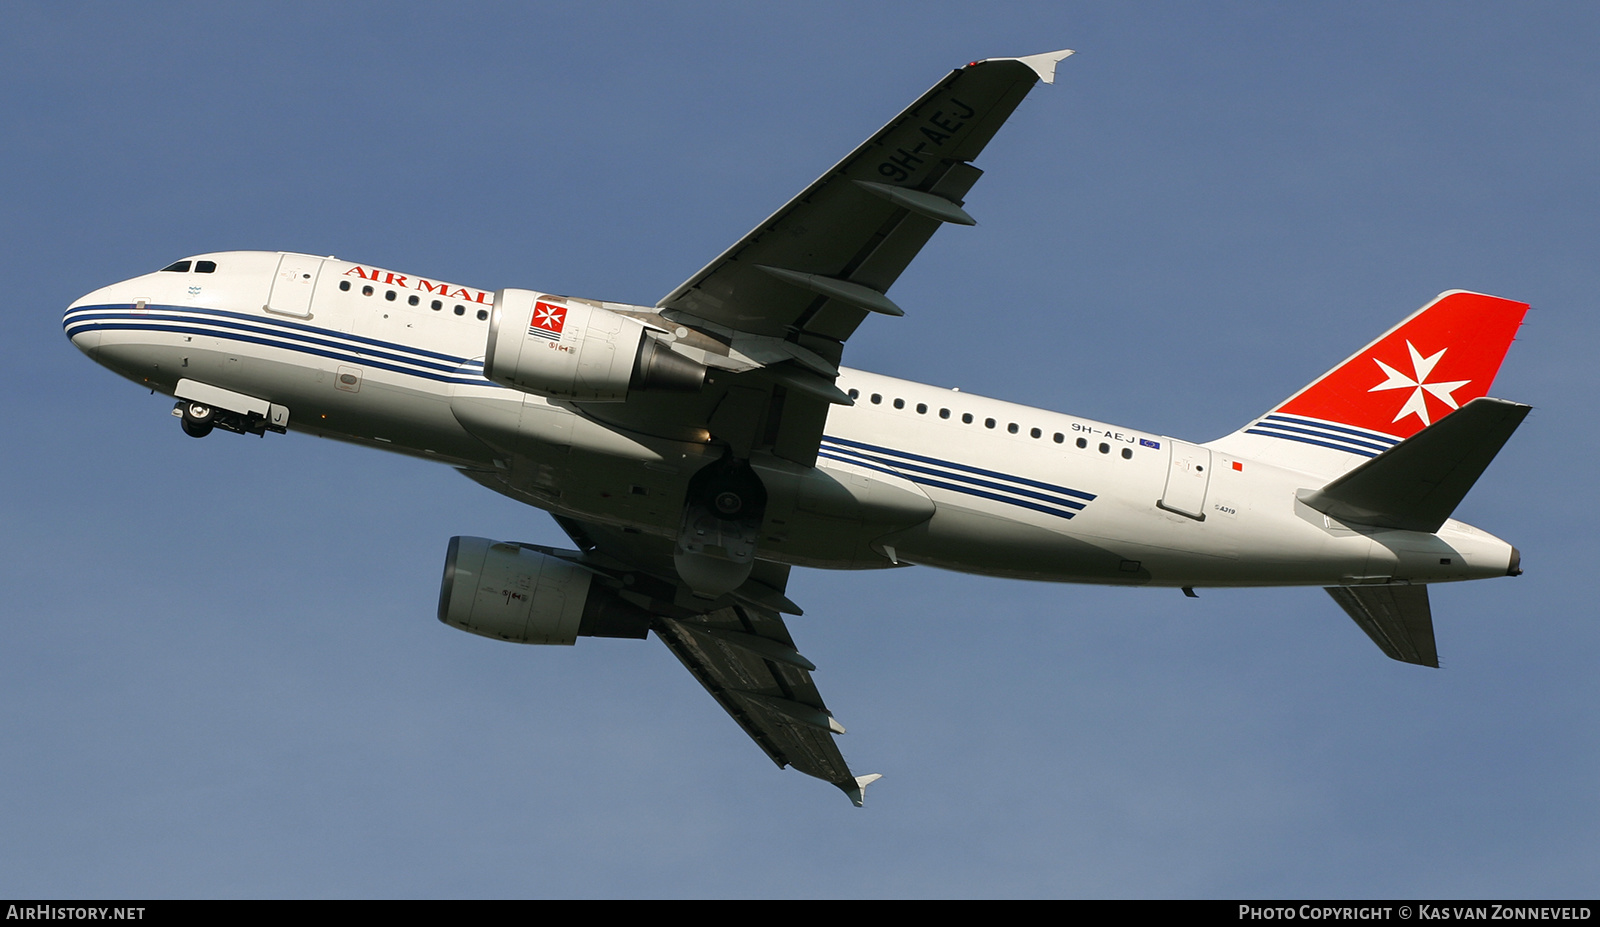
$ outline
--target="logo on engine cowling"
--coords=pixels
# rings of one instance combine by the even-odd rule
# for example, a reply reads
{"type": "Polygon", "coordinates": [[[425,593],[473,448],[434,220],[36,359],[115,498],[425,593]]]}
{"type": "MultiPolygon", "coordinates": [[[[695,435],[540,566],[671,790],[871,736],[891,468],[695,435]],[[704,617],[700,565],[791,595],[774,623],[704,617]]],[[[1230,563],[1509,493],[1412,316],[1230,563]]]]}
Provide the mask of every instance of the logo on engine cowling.
{"type": "Polygon", "coordinates": [[[552,341],[560,341],[566,315],[566,308],[540,301],[536,301],[528,331],[529,335],[536,336],[552,341]]]}

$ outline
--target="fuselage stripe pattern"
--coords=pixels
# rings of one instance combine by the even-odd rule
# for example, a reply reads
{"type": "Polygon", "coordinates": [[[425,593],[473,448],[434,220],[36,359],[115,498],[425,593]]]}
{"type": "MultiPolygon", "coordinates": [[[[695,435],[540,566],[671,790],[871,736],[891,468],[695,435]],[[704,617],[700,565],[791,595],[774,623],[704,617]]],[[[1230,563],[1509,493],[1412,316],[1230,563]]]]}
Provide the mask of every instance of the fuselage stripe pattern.
{"type": "Polygon", "coordinates": [[[955,462],[831,436],[824,436],[819,456],[898,476],[920,485],[953,491],[1021,507],[1067,519],[1072,518],[1096,498],[1095,494],[955,462]]]}
{"type": "Polygon", "coordinates": [[[63,322],[68,337],[89,331],[140,331],[195,334],[284,349],[444,382],[488,386],[496,386],[481,376],[482,362],[385,341],[293,323],[219,310],[191,310],[180,307],[154,306],[140,311],[126,305],[82,307],[67,314],[63,322]]]}
{"type": "Polygon", "coordinates": [[[1262,435],[1345,451],[1367,457],[1374,457],[1398,443],[1399,438],[1377,432],[1298,416],[1275,413],[1265,416],[1244,430],[1246,434],[1262,435]]]}

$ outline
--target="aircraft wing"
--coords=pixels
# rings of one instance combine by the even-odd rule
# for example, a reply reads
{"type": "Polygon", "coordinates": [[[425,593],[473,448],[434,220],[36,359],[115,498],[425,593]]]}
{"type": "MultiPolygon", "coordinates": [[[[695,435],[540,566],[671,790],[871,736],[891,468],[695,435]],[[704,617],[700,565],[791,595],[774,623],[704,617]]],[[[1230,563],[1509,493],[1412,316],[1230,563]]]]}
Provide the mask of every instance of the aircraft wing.
{"type": "Polygon", "coordinates": [[[815,666],[798,652],[779,611],[799,612],[783,595],[789,567],[760,561],[752,578],[732,594],[710,601],[693,598],[677,579],[673,569],[670,542],[557,516],[556,520],[583,551],[588,561],[604,574],[627,577],[628,598],[651,614],[650,628],[733,719],[780,768],[786,766],[836,785],[860,807],[865,786],[879,776],[854,777],[832,737],[845,731],[832,716],[811,678],[815,666]]]}
{"type": "MultiPolygon", "coordinates": [[[[726,445],[736,460],[765,452],[808,466],[815,462],[830,403],[852,403],[835,385],[843,342],[870,312],[904,315],[885,293],[942,223],[974,224],[961,202],[981,173],[970,164],[1036,83],[1053,81],[1055,67],[1071,50],[1023,58],[988,59],[955,70],[812,184],[658,303],[663,318],[678,323],[676,349],[712,369],[696,394],[640,391],[621,403],[577,403],[587,417],[641,433],[726,445]]],[[[557,520],[583,551],[587,562],[617,582],[619,595],[650,613],[649,627],[774,762],[833,783],[860,805],[864,787],[878,776],[854,777],[832,738],[842,732],[811,679],[814,666],[797,652],[781,614],[799,612],[785,596],[788,567],[757,561],[744,584],[712,601],[694,597],[679,577],[670,541],[557,516],[557,520]]]]}
{"type": "Polygon", "coordinates": [[[835,384],[844,342],[869,312],[904,315],[885,293],[942,223],[973,224],[961,200],[982,173],[970,164],[1036,83],[1053,81],[1055,64],[1073,52],[1061,51],[1030,57],[979,61],[955,70],[808,187],[658,303],[663,318],[681,325],[676,349],[713,369],[698,395],[636,393],[625,403],[587,403],[584,414],[620,428],[680,440],[710,440],[728,446],[740,460],[762,450],[805,466],[814,465],[830,404],[853,403],[835,384]]]}
{"type": "Polygon", "coordinates": [[[884,294],[942,222],[975,224],[961,206],[963,197],[982,173],[970,164],[1037,81],[1053,82],[1055,63],[1073,53],[1066,50],[1024,58],[984,60],[955,70],[808,187],[658,303],[660,308],[683,312],[736,331],[800,341],[844,341],[869,312],[903,315],[884,294]]]}

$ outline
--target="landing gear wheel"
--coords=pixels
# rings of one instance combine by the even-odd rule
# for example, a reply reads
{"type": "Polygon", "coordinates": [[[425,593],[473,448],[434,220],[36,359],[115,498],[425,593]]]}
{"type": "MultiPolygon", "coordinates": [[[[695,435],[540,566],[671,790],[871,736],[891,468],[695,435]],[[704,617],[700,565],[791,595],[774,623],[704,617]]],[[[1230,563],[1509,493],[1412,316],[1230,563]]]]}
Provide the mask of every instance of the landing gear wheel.
{"type": "Polygon", "coordinates": [[[728,490],[719,493],[714,497],[713,504],[719,515],[724,518],[729,519],[736,518],[742,511],[744,507],[744,501],[738,492],[728,490]]]}
{"type": "Polygon", "coordinates": [[[187,403],[182,407],[180,423],[184,433],[192,437],[199,438],[207,436],[214,428],[215,411],[211,407],[198,403],[187,403]]]}

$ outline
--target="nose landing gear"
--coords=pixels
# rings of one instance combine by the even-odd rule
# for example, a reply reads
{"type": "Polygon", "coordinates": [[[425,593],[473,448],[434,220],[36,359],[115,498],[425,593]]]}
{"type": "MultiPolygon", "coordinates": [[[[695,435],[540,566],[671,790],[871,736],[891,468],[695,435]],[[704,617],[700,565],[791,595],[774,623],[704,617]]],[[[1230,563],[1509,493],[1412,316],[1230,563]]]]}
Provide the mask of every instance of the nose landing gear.
{"type": "MultiPolygon", "coordinates": [[[[284,425],[253,413],[238,413],[194,400],[178,400],[172,411],[172,415],[179,418],[181,428],[185,434],[195,438],[204,438],[217,428],[241,434],[252,434],[263,436],[268,431],[283,433],[287,430],[284,425]]],[[[281,417],[283,421],[287,420],[286,410],[281,417]]]]}
{"type": "Polygon", "coordinates": [[[177,410],[181,427],[185,434],[195,438],[201,438],[210,434],[215,424],[216,410],[200,403],[188,402],[179,402],[177,410]]]}

